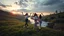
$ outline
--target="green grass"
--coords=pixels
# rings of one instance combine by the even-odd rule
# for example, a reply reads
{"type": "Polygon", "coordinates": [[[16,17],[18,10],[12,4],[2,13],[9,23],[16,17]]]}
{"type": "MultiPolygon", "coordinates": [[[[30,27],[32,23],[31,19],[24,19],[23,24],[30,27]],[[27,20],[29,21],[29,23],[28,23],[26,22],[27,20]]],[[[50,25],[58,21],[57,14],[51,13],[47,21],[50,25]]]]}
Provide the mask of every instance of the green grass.
{"type": "Polygon", "coordinates": [[[27,30],[24,26],[24,22],[16,21],[4,21],[4,22],[0,22],[1,23],[2,23],[2,27],[0,24],[0,36],[64,36],[64,32],[55,30],[48,28],[44,27],[46,28],[41,27],[43,28],[39,30],[40,29],[32,29],[34,28],[32,24],[29,24],[28,29],[27,30]]]}
{"type": "Polygon", "coordinates": [[[46,27],[44,28],[43,26],[42,29],[33,29],[34,28],[34,25],[32,25],[32,24],[28,23],[29,25],[28,28],[26,28],[24,27],[25,22],[22,21],[20,21],[15,18],[15,16],[12,16],[9,13],[6,13],[5,11],[2,11],[0,10],[1,11],[0,14],[1,14],[0,16],[0,36],[64,36],[64,31],[58,31],[58,30],[51,29],[46,27]],[[1,16],[1,15],[3,15],[1,16]],[[3,13],[2,12],[3,12],[3,13]],[[1,13],[2,13],[2,14],[1,13]],[[2,19],[2,20],[1,20],[2,19]]]}

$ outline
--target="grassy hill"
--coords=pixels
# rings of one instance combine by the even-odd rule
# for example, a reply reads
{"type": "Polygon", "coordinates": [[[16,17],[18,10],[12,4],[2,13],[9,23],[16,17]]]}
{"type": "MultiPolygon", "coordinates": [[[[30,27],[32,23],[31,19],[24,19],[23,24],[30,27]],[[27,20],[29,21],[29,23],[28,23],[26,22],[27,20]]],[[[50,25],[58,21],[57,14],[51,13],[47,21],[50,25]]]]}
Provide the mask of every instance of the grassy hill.
{"type": "Polygon", "coordinates": [[[29,24],[28,28],[25,28],[24,25],[25,22],[19,21],[19,20],[14,17],[16,16],[13,16],[9,13],[5,11],[0,10],[0,36],[64,36],[64,31],[59,31],[48,28],[44,27],[41,28],[43,29],[33,29],[33,25],[29,23],[29,24]]]}
{"type": "Polygon", "coordinates": [[[59,13],[53,14],[47,16],[46,15],[44,20],[50,22],[48,26],[48,27],[53,28],[57,30],[57,29],[60,30],[64,30],[64,12],[59,13]]]}
{"type": "MultiPolygon", "coordinates": [[[[64,12],[60,12],[62,13],[52,14],[44,17],[45,21],[51,22],[53,20],[57,20],[62,21],[62,18],[64,21],[64,12]]],[[[60,23],[62,23],[61,21],[60,23]]]]}

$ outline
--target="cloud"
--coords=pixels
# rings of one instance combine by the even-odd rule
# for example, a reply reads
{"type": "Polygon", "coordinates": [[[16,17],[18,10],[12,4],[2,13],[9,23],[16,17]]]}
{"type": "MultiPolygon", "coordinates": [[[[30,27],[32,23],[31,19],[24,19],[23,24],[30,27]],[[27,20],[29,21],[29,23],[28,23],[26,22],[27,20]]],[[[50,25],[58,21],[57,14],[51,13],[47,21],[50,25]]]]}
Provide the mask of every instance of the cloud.
{"type": "MultiPolygon", "coordinates": [[[[21,7],[20,11],[21,10],[28,12],[32,11],[35,12],[54,12],[56,10],[62,10],[63,12],[64,8],[64,0],[21,0],[19,1],[19,0],[16,1],[18,1],[20,2],[18,2],[19,4],[17,5],[21,6],[21,7]]],[[[10,0],[4,2],[5,1],[3,1],[1,0],[0,1],[2,1],[2,3],[5,2],[4,3],[9,4],[13,3],[12,4],[15,2],[17,2],[14,0],[8,1],[10,0]]]]}
{"type": "Polygon", "coordinates": [[[18,11],[29,12],[32,10],[23,9],[19,9],[18,11]]]}
{"type": "Polygon", "coordinates": [[[5,7],[5,5],[0,2],[0,6],[5,7]]]}
{"type": "Polygon", "coordinates": [[[19,5],[23,8],[21,9],[33,10],[35,5],[36,4],[34,0],[20,0],[19,3],[19,5]]]}
{"type": "Polygon", "coordinates": [[[45,1],[47,2],[43,4],[43,3],[40,4],[44,5],[52,5],[62,3],[62,1],[60,0],[47,0],[49,1],[45,1]]]}
{"type": "Polygon", "coordinates": [[[49,12],[47,11],[51,12],[54,12],[56,10],[62,10],[63,12],[64,8],[64,0],[41,0],[37,2],[36,6],[37,6],[35,10],[33,11],[40,11],[49,12]]]}

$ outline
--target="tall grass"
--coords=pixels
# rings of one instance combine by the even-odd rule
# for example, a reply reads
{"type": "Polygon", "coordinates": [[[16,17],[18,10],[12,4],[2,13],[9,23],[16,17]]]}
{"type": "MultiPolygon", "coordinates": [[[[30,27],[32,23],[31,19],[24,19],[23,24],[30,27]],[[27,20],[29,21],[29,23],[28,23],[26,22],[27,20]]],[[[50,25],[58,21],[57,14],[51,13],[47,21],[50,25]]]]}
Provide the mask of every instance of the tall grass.
{"type": "Polygon", "coordinates": [[[29,24],[28,28],[25,28],[24,25],[25,23],[24,22],[16,21],[7,21],[3,22],[0,22],[1,23],[2,23],[0,26],[0,36],[64,36],[64,32],[60,31],[58,31],[48,28],[43,28],[42,26],[42,29],[33,29],[33,25],[31,24],[29,24]]]}

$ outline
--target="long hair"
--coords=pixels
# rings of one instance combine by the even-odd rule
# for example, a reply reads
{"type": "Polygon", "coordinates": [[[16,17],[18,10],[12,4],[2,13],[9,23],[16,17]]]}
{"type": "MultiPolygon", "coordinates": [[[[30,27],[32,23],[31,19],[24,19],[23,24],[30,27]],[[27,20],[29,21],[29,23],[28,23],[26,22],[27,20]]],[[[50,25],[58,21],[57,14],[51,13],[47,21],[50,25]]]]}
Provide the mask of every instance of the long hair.
{"type": "Polygon", "coordinates": [[[40,13],[39,17],[41,20],[42,17],[40,13]]]}
{"type": "Polygon", "coordinates": [[[35,12],[34,16],[38,16],[35,12]]]}
{"type": "Polygon", "coordinates": [[[26,13],[25,16],[29,14],[27,13],[26,13]]]}

